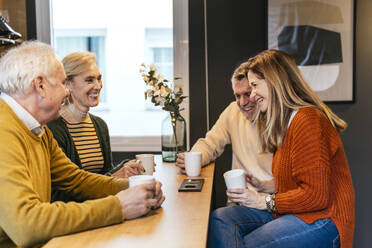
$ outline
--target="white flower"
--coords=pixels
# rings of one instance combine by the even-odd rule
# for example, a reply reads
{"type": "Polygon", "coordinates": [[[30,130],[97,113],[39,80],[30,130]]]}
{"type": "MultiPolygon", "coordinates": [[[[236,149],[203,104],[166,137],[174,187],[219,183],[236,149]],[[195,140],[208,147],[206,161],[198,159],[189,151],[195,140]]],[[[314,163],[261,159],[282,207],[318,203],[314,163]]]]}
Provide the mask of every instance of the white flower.
{"type": "MultiPolygon", "coordinates": [[[[171,81],[170,83],[161,73],[157,73],[157,67],[153,64],[147,66],[144,64],[140,65],[144,68],[140,68],[140,73],[142,77],[149,89],[145,90],[145,99],[152,98],[156,106],[160,105],[163,110],[172,111],[179,111],[179,106],[184,98],[182,88],[182,84],[175,84],[173,88],[171,81]],[[167,103],[167,105],[164,104],[167,103]]],[[[178,77],[173,80],[179,79],[178,77]]]]}
{"type": "Polygon", "coordinates": [[[158,86],[156,85],[153,89],[153,94],[154,96],[158,96],[162,93],[161,92],[158,86]]]}
{"type": "Polygon", "coordinates": [[[149,77],[147,75],[143,75],[143,78],[146,84],[150,83],[149,82],[149,77]]]}
{"type": "Polygon", "coordinates": [[[152,97],[153,95],[153,90],[149,89],[146,91],[146,95],[149,97],[152,97]]]}
{"type": "Polygon", "coordinates": [[[149,70],[152,71],[157,72],[157,69],[155,65],[153,64],[152,63],[149,67],[149,70]]]}
{"type": "Polygon", "coordinates": [[[165,79],[163,75],[162,74],[158,74],[158,76],[156,77],[158,80],[159,81],[163,81],[165,79]]]}
{"type": "Polygon", "coordinates": [[[160,93],[162,97],[167,97],[170,93],[170,92],[169,88],[167,88],[163,86],[161,86],[160,93]]]}
{"type": "Polygon", "coordinates": [[[164,106],[164,104],[165,100],[161,97],[159,96],[155,98],[155,102],[158,103],[159,103],[160,106],[164,106]]]}

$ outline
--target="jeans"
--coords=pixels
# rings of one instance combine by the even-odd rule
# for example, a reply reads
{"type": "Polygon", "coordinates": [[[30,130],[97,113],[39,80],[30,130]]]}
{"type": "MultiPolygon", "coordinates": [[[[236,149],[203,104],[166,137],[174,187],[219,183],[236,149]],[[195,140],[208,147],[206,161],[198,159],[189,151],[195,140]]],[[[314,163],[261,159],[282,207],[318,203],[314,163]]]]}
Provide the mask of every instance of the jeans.
{"type": "Polygon", "coordinates": [[[339,248],[339,235],[336,227],[331,219],[320,219],[311,224],[307,224],[299,218],[293,215],[285,215],[276,219],[267,211],[250,208],[243,206],[235,206],[229,207],[219,208],[211,214],[209,226],[208,239],[208,248],[220,248],[224,247],[235,248],[267,248],[271,247],[280,248],[314,248],[318,247],[339,248]]]}

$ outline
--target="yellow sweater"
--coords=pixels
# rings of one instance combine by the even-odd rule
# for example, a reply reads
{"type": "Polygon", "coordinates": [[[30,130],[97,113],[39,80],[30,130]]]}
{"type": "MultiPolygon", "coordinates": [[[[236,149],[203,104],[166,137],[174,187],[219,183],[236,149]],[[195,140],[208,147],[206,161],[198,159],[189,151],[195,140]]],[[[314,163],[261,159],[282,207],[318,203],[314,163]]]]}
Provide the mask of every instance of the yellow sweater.
{"type": "Polygon", "coordinates": [[[124,219],[118,199],[112,195],[128,187],[128,181],[111,178],[81,170],[68,159],[59,147],[48,128],[41,138],[33,135],[5,102],[0,99],[0,247],[30,247],[47,241],[53,237],[116,223],[120,223],[124,219]],[[50,203],[52,183],[57,189],[68,190],[78,198],[86,201],[82,203],[71,202],[67,203],[59,202],[50,203]]]}

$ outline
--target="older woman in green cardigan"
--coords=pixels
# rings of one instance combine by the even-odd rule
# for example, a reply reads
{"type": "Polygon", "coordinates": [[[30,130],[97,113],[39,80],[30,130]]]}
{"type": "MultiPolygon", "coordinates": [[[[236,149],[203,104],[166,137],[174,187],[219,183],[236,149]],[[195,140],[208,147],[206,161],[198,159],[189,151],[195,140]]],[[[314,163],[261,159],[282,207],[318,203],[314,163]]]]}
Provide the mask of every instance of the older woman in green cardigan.
{"type": "MultiPolygon", "coordinates": [[[[142,165],[133,160],[124,160],[116,166],[113,166],[108,129],[106,123],[99,117],[89,113],[89,109],[98,105],[99,101],[100,92],[102,88],[102,76],[96,63],[96,57],[93,53],[87,52],[75,52],[66,56],[62,61],[67,78],[66,86],[70,92],[70,96],[66,99],[65,103],[60,112],[61,117],[47,124],[51,130],[60,147],[71,160],[73,162],[82,169],[91,172],[119,177],[127,177],[139,174],[143,171],[142,165]]],[[[59,200],[66,201],[74,200],[72,196],[66,191],[53,191],[52,196],[53,201],[59,200]]]]}

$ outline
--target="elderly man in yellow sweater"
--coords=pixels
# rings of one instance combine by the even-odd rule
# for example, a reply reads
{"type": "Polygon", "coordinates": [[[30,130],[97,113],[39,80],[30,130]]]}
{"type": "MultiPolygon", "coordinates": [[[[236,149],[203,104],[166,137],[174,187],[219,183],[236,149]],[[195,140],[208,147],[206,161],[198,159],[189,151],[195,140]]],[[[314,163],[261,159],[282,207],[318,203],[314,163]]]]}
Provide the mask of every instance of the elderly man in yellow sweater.
{"type": "Polygon", "coordinates": [[[63,100],[69,94],[64,85],[66,77],[62,65],[48,45],[36,41],[26,42],[19,46],[8,51],[0,60],[0,183],[0,247],[31,247],[39,245],[53,237],[97,227],[119,223],[127,219],[139,217],[160,206],[164,200],[160,182],[151,183],[129,188],[127,179],[118,179],[91,173],[81,170],[68,159],[59,147],[52,134],[45,124],[58,117],[61,104],[63,100]],[[86,200],[81,203],[73,202],[68,203],[58,202],[50,203],[52,186],[62,190],[69,191],[79,199],[86,200]]]}

